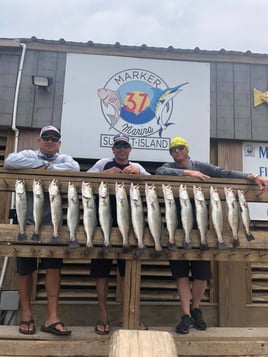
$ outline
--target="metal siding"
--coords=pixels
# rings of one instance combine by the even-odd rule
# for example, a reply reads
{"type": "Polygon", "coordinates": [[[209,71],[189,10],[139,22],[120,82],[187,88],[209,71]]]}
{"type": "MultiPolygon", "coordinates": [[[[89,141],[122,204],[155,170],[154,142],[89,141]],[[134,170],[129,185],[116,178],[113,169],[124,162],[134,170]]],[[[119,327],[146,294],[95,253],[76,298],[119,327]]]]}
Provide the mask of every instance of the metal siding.
{"type": "Polygon", "coordinates": [[[217,81],[216,85],[217,89],[217,100],[216,104],[217,112],[217,138],[234,138],[234,101],[233,78],[233,63],[218,63],[217,66],[217,81]]]}
{"type": "Polygon", "coordinates": [[[252,113],[252,140],[257,141],[268,141],[268,104],[264,103],[254,108],[253,103],[253,87],[263,92],[268,90],[268,67],[264,65],[251,65],[251,81],[252,113]]]}
{"type": "Polygon", "coordinates": [[[28,50],[26,53],[21,84],[19,99],[17,123],[18,127],[26,127],[39,128],[45,125],[50,124],[60,127],[62,107],[64,82],[65,68],[66,54],[62,53],[46,51],[36,51],[28,50]],[[48,89],[44,89],[33,86],[32,81],[32,75],[37,75],[51,77],[53,78],[53,83],[48,89]]]}
{"type": "Polygon", "coordinates": [[[217,137],[217,128],[216,115],[217,111],[216,107],[217,97],[216,85],[217,77],[216,65],[217,64],[213,63],[210,66],[210,135],[212,138],[217,137]]]}
{"type": "Polygon", "coordinates": [[[12,122],[12,118],[14,103],[14,99],[16,83],[17,75],[19,60],[19,56],[9,55],[0,55],[0,124],[6,126],[10,126],[12,122]]]}
{"type": "Polygon", "coordinates": [[[239,64],[234,64],[234,113],[235,117],[234,121],[235,127],[235,135],[234,139],[238,139],[242,140],[245,139],[250,140],[252,137],[251,107],[250,86],[250,70],[249,65],[239,64]]]}

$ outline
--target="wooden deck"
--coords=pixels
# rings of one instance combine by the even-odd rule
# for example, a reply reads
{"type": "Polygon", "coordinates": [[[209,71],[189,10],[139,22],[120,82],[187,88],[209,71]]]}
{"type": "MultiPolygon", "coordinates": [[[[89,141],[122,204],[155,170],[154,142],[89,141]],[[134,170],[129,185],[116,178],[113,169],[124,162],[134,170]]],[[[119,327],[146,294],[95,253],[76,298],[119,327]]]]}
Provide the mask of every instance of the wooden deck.
{"type": "MultiPolygon", "coordinates": [[[[92,326],[86,327],[71,327],[72,331],[72,336],[68,337],[59,337],[37,331],[35,335],[30,336],[19,334],[17,326],[0,326],[0,356],[11,357],[17,356],[21,357],[32,356],[38,357],[57,356],[80,357],[85,356],[89,357],[108,356],[111,336],[115,329],[112,329],[109,336],[104,336],[96,335],[92,326]]],[[[199,331],[192,329],[188,335],[178,335],[170,328],[151,328],[150,331],[169,331],[172,335],[176,344],[179,356],[268,356],[268,328],[209,328],[205,331],[199,331]]],[[[143,331],[142,333],[148,333],[149,331],[143,331]]],[[[129,357],[133,356],[130,352],[129,357]]]]}

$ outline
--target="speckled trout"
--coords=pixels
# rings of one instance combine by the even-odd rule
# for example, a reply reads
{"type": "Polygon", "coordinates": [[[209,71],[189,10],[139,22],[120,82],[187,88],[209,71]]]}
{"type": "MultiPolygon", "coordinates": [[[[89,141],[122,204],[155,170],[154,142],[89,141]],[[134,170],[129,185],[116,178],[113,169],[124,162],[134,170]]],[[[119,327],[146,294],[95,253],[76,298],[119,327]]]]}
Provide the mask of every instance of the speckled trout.
{"type": "Polygon", "coordinates": [[[40,180],[38,179],[34,179],[33,182],[32,186],[33,196],[33,210],[34,226],[34,230],[33,234],[31,238],[32,240],[36,241],[40,240],[40,231],[43,217],[44,209],[44,194],[42,185],[40,180]]]}
{"type": "Polygon", "coordinates": [[[57,243],[59,239],[59,231],[62,221],[62,201],[61,194],[59,188],[58,181],[55,179],[53,179],[50,184],[48,189],[49,195],[51,213],[51,217],[53,228],[53,235],[51,239],[52,244],[53,243],[57,243]]]}
{"type": "Polygon", "coordinates": [[[71,248],[75,248],[79,247],[79,244],[77,240],[76,233],[79,224],[80,216],[79,197],[77,189],[75,185],[71,182],[69,182],[68,185],[68,192],[67,197],[68,197],[67,218],[67,224],[70,236],[70,242],[68,246],[71,248]]]}
{"type": "Polygon", "coordinates": [[[27,214],[27,197],[26,192],[25,181],[21,179],[17,179],[15,185],[15,199],[16,211],[19,227],[19,232],[16,239],[20,241],[27,240],[26,230],[27,214]]]}
{"type": "Polygon", "coordinates": [[[86,233],[86,253],[90,253],[91,249],[93,246],[93,237],[95,230],[97,221],[96,212],[96,207],[95,200],[91,184],[88,182],[84,182],[83,180],[81,190],[82,194],[83,216],[83,221],[84,229],[86,233]]]}
{"type": "Polygon", "coordinates": [[[185,249],[191,249],[190,235],[193,227],[193,210],[191,202],[189,197],[188,190],[186,185],[181,184],[179,188],[179,193],[180,205],[181,213],[180,211],[182,225],[184,232],[184,241],[183,245],[185,249]]]}
{"type": "Polygon", "coordinates": [[[110,200],[109,187],[107,183],[101,182],[101,183],[98,190],[99,196],[99,205],[98,209],[99,215],[99,220],[102,232],[103,232],[104,240],[104,252],[106,253],[110,251],[111,249],[110,238],[112,223],[110,200]]]}
{"type": "Polygon", "coordinates": [[[116,207],[117,217],[117,221],[118,227],[122,236],[123,242],[123,253],[124,253],[128,252],[130,247],[129,244],[130,219],[130,211],[128,199],[124,183],[117,183],[116,181],[115,185],[116,207]]]}
{"type": "Polygon", "coordinates": [[[158,252],[162,251],[161,242],[160,244],[161,239],[161,235],[162,225],[161,218],[160,205],[159,205],[157,193],[154,184],[150,185],[146,183],[145,186],[145,192],[147,207],[147,217],[149,229],[154,241],[155,245],[155,250],[158,252]]]}
{"type": "Polygon", "coordinates": [[[166,185],[162,184],[163,195],[165,204],[165,214],[166,224],[169,236],[169,242],[168,246],[170,250],[176,250],[177,248],[175,242],[175,235],[177,227],[178,222],[177,215],[177,209],[173,192],[172,188],[170,185],[166,185]]]}
{"type": "Polygon", "coordinates": [[[130,196],[131,216],[132,226],[137,240],[138,242],[138,247],[136,253],[139,257],[146,248],[144,244],[144,228],[145,224],[144,219],[144,213],[142,200],[140,192],[140,188],[138,184],[136,185],[131,182],[130,189],[130,196]]]}
{"type": "Polygon", "coordinates": [[[215,230],[217,238],[218,244],[218,248],[221,249],[226,249],[227,247],[224,242],[223,239],[222,233],[223,229],[223,214],[221,201],[218,190],[215,187],[211,186],[210,189],[210,198],[211,214],[213,226],[215,230]]]}
{"type": "Polygon", "coordinates": [[[193,192],[195,205],[196,213],[196,219],[201,241],[200,247],[201,251],[208,248],[206,236],[207,235],[208,223],[208,212],[204,194],[201,187],[196,187],[194,184],[193,188],[193,192]]]}
{"type": "Polygon", "coordinates": [[[246,238],[249,242],[253,240],[255,239],[250,231],[250,220],[248,204],[246,200],[245,195],[243,190],[238,190],[238,197],[240,206],[241,214],[242,221],[246,237],[246,238]]]}
{"type": "Polygon", "coordinates": [[[225,199],[226,197],[227,212],[228,222],[232,232],[233,240],[233,246],[236,247],[240,245],[238,235],[240,218],[239,220],[239,210],[240,210],[238,201],[237,200],[233,188],[229,187],[224,187],[225,199]]]}

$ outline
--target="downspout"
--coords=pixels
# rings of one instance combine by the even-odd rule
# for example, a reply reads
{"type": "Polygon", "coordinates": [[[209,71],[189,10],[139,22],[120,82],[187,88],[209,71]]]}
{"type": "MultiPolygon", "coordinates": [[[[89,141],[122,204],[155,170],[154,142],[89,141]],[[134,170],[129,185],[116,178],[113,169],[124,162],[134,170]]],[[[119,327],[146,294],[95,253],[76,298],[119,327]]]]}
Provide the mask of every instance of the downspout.
{"type": "MultiPolygon", "coordinates": [[[[21,48],[22,46],[22,51],[20,60],[18,73],[17,78],[15,93],[13,110],[12,123],[12,129],[15,133],[14,152],[17,152],[18,148],[19,133],[19,129],[16,127],[17,115],[18,100],[20,87],[22,72],[23,69],[26,50],[26,44],[22,43],[20,43],[21,48]]],[[[0,277],[0,290],[1,292],[2,288],[7,268],[8,261],[8,257],[6,255],[4,258],[1,274],[0,277]]],[[[15,196],[14,192],[12,192],[11,199],[11,209],[14,207],[15,203],[15,196]]],[[[12,224],[12,218],[9,223],[12,224]]]]}

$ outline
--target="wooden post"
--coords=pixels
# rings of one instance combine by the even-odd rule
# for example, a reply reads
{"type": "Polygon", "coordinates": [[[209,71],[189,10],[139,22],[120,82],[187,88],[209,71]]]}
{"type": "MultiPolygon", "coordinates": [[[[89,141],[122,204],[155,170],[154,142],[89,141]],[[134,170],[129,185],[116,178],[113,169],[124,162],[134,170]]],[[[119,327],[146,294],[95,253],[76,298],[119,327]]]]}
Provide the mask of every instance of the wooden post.
{"type": "Polygon", "coordinates": [[[176,345],[172,335],[168,332],[164,331],[150,331],[128,330],[118,330],[113,333],[111,338],[109,352],[109,357],[164,357],[177,357],[178,355],[176,345]]]}
{"type": "Polygon", "coordinates": [[[140,283],[141,265],[141,261],[131,260],[126,260],[125,279],[124,289],[123,308],[123,317],[124,315],[123,327],[127,329],[137,329],[139,324],[140,306],[139,308],[140,300],[140,283]]]}

